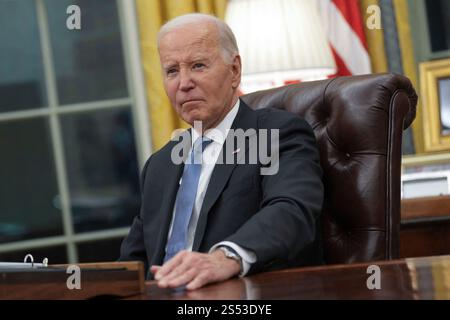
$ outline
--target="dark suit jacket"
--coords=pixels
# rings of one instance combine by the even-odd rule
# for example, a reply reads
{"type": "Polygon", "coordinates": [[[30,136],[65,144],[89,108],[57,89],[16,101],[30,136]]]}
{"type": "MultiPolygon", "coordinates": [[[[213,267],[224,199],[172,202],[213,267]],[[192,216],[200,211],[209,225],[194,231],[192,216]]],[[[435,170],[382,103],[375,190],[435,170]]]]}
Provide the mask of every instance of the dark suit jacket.
{"type": "MultiPolygon", "coordinates": [[[[231,241],[254,252],[258,260],[251,268],[249,273],[264,271],[296,266],[321,264],[322,256],[320,241],[319,220],[323,198],[322,172],[319,163],[319,156],[312,128],[304,120],[289,112],[273,109],[252,110],[241,101],[238,112],[231,129],[279,129],[279,172],[274,175],[260,175],[261,164],[216,164],[212,173],[201,210],[194,238],[193,251],[206,252],[215,244],[221,241],[231,241]]],[[[162,263],[176,196],[184,164],[174,164],[171,160],[171,152],[177,142],[171,141],[149,158],[142,172],[142,203],[140,213],[136,216],[128,235],[122,243],[120,260],[140,260],[145,263],[146,271],[149,266],[162,263]]],[[[222,153],[227,153],[225,141],[222,153]]],[[[254,146],[246,145],[246,151],[254,146]]]]}

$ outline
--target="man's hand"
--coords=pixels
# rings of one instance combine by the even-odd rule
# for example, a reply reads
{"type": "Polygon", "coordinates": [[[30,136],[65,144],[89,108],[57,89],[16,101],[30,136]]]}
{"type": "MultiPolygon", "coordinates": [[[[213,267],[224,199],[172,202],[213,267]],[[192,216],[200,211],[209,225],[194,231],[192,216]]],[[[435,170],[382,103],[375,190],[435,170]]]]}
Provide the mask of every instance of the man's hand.
{"type": "Polygon", "coordinates": [[[240,273],[240,266],[238,262],[232,259],[227,258],[221,250],[216,250],[209,254],[186,251],[182,250],[176,255],[162,266],[151,266],[151,271],[154,275],[159,287],[164,288],[168,287],[173,288],[186,285],[186,289],[191,290],[197,289],[207,284],[226,280],[240,273]]]}

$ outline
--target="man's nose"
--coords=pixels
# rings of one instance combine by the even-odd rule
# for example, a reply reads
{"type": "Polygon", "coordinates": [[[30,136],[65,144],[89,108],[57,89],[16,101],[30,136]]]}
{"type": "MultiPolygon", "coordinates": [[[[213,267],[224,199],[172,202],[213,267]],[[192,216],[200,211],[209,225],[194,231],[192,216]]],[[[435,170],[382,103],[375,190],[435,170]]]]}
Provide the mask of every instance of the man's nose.
{"type": "Polygon", "coordinates": [[[180,73],[180,78],[179,89],[183,91],[188,91],[194,87],[194,84],[190,71],[186,70],[181,70],[180,73]]]}

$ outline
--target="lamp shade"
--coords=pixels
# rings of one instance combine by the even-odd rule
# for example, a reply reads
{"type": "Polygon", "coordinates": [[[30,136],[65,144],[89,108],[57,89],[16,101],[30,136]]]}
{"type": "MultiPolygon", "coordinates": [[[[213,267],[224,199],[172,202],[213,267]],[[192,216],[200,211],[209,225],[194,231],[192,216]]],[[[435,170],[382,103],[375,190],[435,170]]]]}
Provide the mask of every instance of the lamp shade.
{"type": "Polygon", "coordinates": [[[235,34],[242,59],[243,67],[243,82],[254,83],[271,81],[278,85],[290,80],[311,80],[322,79],[335,72],[336,66],[324,31],[322,27],[316,1],[312,0],[229,0],[225,19],[235,34]]]}

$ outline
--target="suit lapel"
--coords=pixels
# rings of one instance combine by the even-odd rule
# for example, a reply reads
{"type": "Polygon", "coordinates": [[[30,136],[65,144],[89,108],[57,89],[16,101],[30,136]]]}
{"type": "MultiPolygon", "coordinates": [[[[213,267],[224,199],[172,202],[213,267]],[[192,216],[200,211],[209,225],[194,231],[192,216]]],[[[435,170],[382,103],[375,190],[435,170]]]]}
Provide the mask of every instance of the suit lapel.
{"type": "MultiPolygon", "coordinates": [[[[204,235],[207,222],[208,215],[212,207],[219,197],[237,163],[236,158],[233,164],[225,164],[226,154],[236,150],[226,150],[227,141],[231,138],[228,135],[223,145],[219,159],[223,159],[223,164],[216,164],[212,173],[203,202],[198,221],[193,246],[193,251],[198,251],[204,235]]],[[[243,129],[244,131],[250,128],[257,129],[257,120],[255,112],[248,107],[241,99],[239,109],[239,110],[230,129],[243,129]]],[[[235,156],[242,157],[246,152],[246,150],[240,150],[240,153],[235,156]]],[[[246,143],[247,149],[248,147],[248,143],[246,143]]]]}

